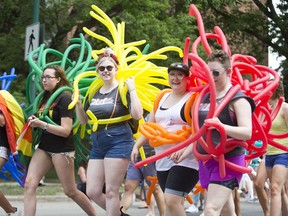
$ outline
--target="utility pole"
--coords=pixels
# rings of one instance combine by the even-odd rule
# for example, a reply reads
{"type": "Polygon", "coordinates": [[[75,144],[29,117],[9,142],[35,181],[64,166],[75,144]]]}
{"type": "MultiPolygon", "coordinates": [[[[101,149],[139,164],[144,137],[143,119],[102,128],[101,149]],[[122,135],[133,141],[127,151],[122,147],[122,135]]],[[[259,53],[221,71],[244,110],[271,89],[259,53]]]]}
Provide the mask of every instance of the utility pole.
{"type": "MultiPolygon", "coordinates": [[[[33,17],[32,24],[40,23],[39,22],[39,0],[34,0],[33,11],[33,17]]],[[[31,101],[27,101],[30,103],[35,100],[36,96],[35,79],[36,78],[32,77],[31,82],[30,88],[29,91],[30,92],[28,97],[29,97],[31,101]]],[[[32,68],[30,66],[30,72],[32,72],[32,68]]],[[[39,38],[39,34],[37,37],[39,38]]]]}
{"type": "Polygon", "coordinates": [[[39,0],[34,0],[33,15],[33,23],[35,23],[39,22],[39,0]]]}

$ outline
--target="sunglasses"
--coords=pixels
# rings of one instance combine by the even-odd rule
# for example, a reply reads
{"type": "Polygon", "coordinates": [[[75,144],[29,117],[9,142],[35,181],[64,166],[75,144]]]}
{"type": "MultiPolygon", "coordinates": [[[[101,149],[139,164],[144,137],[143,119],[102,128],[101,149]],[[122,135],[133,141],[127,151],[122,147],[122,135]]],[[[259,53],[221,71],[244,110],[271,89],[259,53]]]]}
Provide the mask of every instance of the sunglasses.
{"type": "Polygon", "coordinates": [[[216,70],[213,70],[212,73],[214,77],[218,77],[220,74],[220,72],[216,70]]]}
{"type": "Polygon", "coordinates": [[[183,73],[176,73],[170,72],[168,75],[173,78],[176,78],[177,76],[177,79],[182,80],[186,75],[183,73]]]}
{"type": "Polygon", "coordinates": [[[111,66],[99,66],[98,70],[101,72],[105,71],[106,68],[108,72],[109,71],[112,71],[114,67],[110,65],[111,66]]]}

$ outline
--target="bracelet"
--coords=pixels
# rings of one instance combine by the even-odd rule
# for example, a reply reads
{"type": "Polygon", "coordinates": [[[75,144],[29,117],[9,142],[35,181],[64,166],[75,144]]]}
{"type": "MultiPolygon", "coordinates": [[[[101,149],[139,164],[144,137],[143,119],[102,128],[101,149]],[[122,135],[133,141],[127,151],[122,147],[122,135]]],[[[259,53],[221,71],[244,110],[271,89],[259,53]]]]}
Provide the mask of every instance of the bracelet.
{"type": "Polygon", "coordinates": [[[43,129],[45,131],[47,131],[48,127],[49,129],[49,124],[47,122],[43,129]]]}

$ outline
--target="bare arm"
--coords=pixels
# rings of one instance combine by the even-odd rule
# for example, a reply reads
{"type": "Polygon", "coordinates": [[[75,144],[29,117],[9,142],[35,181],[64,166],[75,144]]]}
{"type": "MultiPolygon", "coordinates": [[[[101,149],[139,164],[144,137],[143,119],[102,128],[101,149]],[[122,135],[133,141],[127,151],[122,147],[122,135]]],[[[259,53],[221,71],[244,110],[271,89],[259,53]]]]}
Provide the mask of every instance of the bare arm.
{"type": "Polygon", "coordinates": [[[86,171],[84,167],[82,166],[81,165],[78,169],[78,173],[80,180],[84,183],[86,183],[87,180],[86,175],[86,171]]]}
{"type": "MultiPolygon", "coordinates": [[[[141,134],[137,141],[136,142],[132,150],[131,155],[131,162],[134,163],[135,163],[136,160],[137,162],[137,158],[139,154],[139,148],[143,146],[143,145],[149,141],[149,139],[145,137],[145,136],[141,134]]],[[[148,123],[149,122],[155,122],[155,119],[153,111],[150,112],[148,123]]]]}
{"type": "Polygon", "coordinates": [[[72,118],[68,117],[62,117],[61,120],[61,125],[55,125],[47,123],[46,122],[41,120],[35,116],[28,117],[31,119],[31,123],[30,126],[36,128],[46,129],[46,131],[55,135],[63,137],[67,137],[70,135],[72,128],[73,121],[72,118]]]}
{"type": "Polygon", "coordinates": [[[281,114],[285,120],[287,126],[288,124],[288,104],[285,102],[284,101],[280,111],[281,113],[281,114]]]}
{"type": "Polygon", "coordinates": [[[247,140],[251,138],[252,134],[252,114],[251,107],[249,103],[246,99],[242,98],[236,100],[231,104],[234,111],[236,115],[238,126],[233,126],[221,123],[219,119],[216,117],[210,119],[206,119],[204,123],[215,122],[220,123],[224,128],[228,136],[241,140],[247,140]]]}
{"type": "Polygon", "coordinates": [[[3,114],[0,110],[0,126],[3,127],[5,126],[5,119],[3,114]]]}
{"type": "Polygon", "coordinates": [[[134,82],[134,77],[131,77],[126,80],[126,84],[127,84],[130,95],[131,106],[131,110],[130,111],[133,118],[137,120],[141,119],[143,115],[143,109],[140,101],[137,95],[134,82]]]}
{"type": "Polygon", "coordinates": [[[81,125],[82,124],[87,124],[88,120],[87,114],[85,112],[83,106],[82,108],[82,104],[80,100],[80,98],[76,105],[75,110],[76,110],[76,114],[81,125]]]}

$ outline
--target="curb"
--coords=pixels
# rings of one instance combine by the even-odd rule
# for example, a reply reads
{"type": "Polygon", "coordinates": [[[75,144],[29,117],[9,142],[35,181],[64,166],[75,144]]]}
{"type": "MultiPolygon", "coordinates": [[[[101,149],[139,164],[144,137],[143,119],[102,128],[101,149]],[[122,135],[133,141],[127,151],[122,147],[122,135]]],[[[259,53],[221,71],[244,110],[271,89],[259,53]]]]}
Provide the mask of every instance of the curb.
{"type": "MultiPolygon", "coordinates": [[[[36,198],[37,202],[68,202],[73,200],[65,195],[59,195],[43,196],[37,196],[36,194],[36,198]]],[[[9,195],[5,195],[5,198],[6,196],[7,200],[17,202],[24,202],[24,195],[17,195],[13,196],[9,195]]]]}

